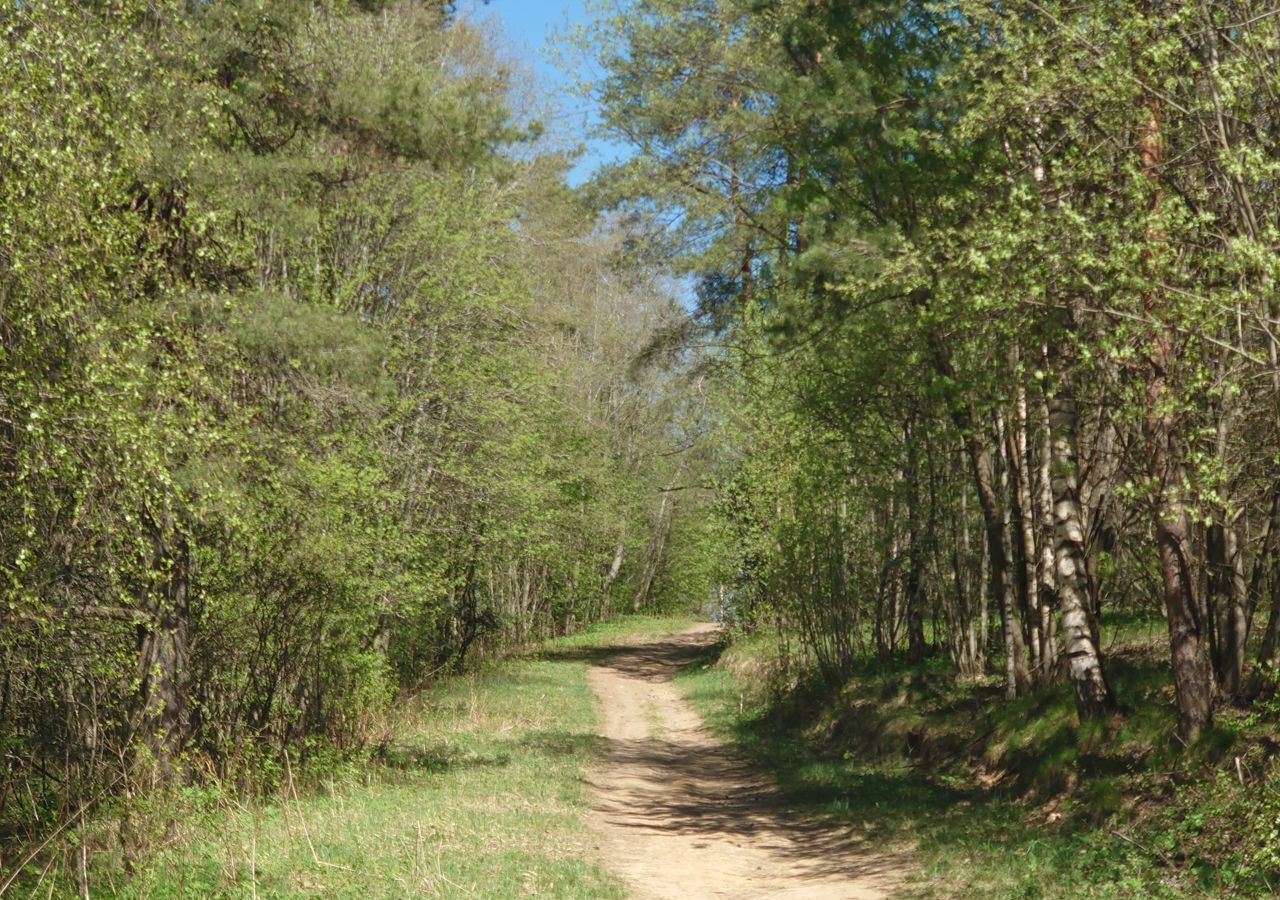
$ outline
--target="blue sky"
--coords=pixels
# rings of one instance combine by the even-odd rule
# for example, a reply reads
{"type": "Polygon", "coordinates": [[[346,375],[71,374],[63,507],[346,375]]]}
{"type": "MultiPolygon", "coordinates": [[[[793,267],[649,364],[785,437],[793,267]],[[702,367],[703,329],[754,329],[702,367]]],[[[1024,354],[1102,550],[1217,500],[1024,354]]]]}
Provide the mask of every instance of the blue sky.
{"type": "MultiPolygon", "coordinates": [[[[578,52],[564,46],[564,35],[575,27],[589,23],[592,17],[589,0],[493,0],[483,5],[477,0],[464,0],[459,5],[460,13],[482,20],[495,19],[501,26],[516,53],[533,69],[546,88],[560,94],[560,112],[553,125],[586,146],[585,153],[566,178],[571,185],[580,185],[601,164],[625,158],[631,153],[625,145],[589,137],[597,116],[593,104],[575,91],[575,83],[590,74],[581,70],[587,63],[578,52]]],[[[674,295],[686,309],[694,309],[696,301],[692,277],[682,277],[671,285],[674,295]]]]}
{"type": "Polygon", "coordinates": [[[574,83],[582,77],[583,72],[574,70],[580,63],[576,52],[562,46],[564,34],[574,27],[590,22],[591,14],[586,0],[491,0],[487,5],[471,0],[460,5],[462,13],[482,19],[497,19],[517,52],[532,67],[545,86],[560,95],[560,111],[554,122],[554,127],[572,139],[586,144],[586,153],[568,175],[570,184],[581,184],[601,163],[615,160],[626,154],[623,147],[588,136],[596,118],[593,105],[574,91],[574,83]]]}

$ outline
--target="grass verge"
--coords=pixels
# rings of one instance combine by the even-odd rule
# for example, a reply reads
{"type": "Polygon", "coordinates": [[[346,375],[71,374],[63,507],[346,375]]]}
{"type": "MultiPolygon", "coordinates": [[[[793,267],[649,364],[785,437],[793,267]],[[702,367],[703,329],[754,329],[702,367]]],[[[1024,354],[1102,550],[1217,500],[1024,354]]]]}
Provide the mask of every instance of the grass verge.
{"type": "Polygon", "coordinates": [[[1110,661],[1112,681],[1125,711],[1102,724],[1077,725],[1068,691],[1062,684],[1011,704],[1000,699],[997,684],[959,684],[938,665],[869,665],[836,688],[801,681],[779,689],[768,637],[749,636],[709,653],[681,674],[679,684],[710,726],[774,776],[800,806],[852,826],[873,843],[911,848],[917,871],[905,893],[922,897],[998,898],[1275,896],[1280,802],[1270,720],[1224,714],[1220,726],[1189,752],[1177,747],[1162,661],[1138,646],[1117,646],[1110,661]]]}
{"type": "MultiPolygon", "coordinates": [[[[188,789],[165,812],[176,820],[169,839],[127,877],[119,853],[106,847],[90,854],[86,866],[91,896],[127,898],[298,898],[509,897],[611,898],[624,896],[621,885],[602,870],[581,819],[590,802],[583,772],[603,751],[596,727],[596,704],[585,677],[588,667],[615,646],[645,635],[679,630],[688,620],[635,617],[604,625],[547,644],[524,655],[442,683],[402,706],[381,753],[326,779],[309,772],[290,773],[283,794],[268,802],[240,803],[210,788],[188,789]]],[[[68,859],[72,850],[23,887],[39,896],[79,896],[68,859]]]]}

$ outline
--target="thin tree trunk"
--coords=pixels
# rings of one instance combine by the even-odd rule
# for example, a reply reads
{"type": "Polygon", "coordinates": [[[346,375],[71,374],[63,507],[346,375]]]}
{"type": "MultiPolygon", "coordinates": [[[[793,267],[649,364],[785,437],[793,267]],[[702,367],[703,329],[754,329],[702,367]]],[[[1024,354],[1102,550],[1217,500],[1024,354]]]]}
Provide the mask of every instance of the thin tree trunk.
{"type": "MultiPolygon", "coordinates": [[[[1054,609],[1059,605],[1055,576],[1056,564],[1055,545],[1056,523],[1054,511],[1051,469],[1052,443],[1047,397],[1042,394],[1040,400],[1042,427],[1036,503],[1040,528],[1039,553],[1037,564],[1037,595],[1043,629],[1044,653],[1047,668],[1052,671],[1056,666],[1059,657],[1054,609]]],[[[1077,484],[1077,505],[1079,500],[1077,484]]]]}
{"type": "Polygon", "coordinates": [[[1015,510],[1017,528],[1014,535],[1020,542],[1022,568],[1020,582],[1028,625],[1031,673],[1034,681],[1042,679],[1048,674],[1044,621],[1038,595],[1038,583],[1036,567],[1037,555],[1028,446],[1028,420],[1026,390],[1019,385],[1015,397],[1015,420],[1007,430],[1010,467],[1016,499],[1015,510]]]}
{"type": "Polygon", "coordinates": [[[673,483],[663,492],[655,526],[655,531],[648,551],[640,584],[633,597],[632,612],[639,612],[644,604],[648,601],[665,549],[665,545],[670,524],[670,492],[674,487],[673,483]]]}
{"type": "Polygon", "coordinates": [[[169,779],[188,734],[189,712],[187,685],[189,673],[189,595],[190,557],[187,539],[167,520],[153,525],[154,564],[157,581],[145,601],[146,623],[138,626],[139,698],[139,732],[156,774],[162,780],[169,779]]]}
{"type": "Polygon", "coordinates": [[[927,651],[924,632],[924,595],[923,574],[925,559],[925,550],[922,544],[918,489],[918,452],[912,431],[909,424],[904,433],[908,448],[908,469],[906,475],[908,534],[908,562],[905,588],[908,647],[908,660],[917,663],[924,658],[927,651]]]}
{"type": "Polygon", "coordinates": [[[1280,484],[1273,484],[1270,494],[1269,511],[1259,550],[1255,555],[1249,578],[1246,612],[1246,633],[1252,633],[1253,622],[1261,595],[1262,580],[1269,567],[1276,548],[1277,528],[1277,519],[1280,514],[1280,484]]]}
{"type": "MultiPolygon", "coordinates": [[[[989,560],[990,596],[1000,605],[1003,642],[1006,658],[1006,697],[1011,699],[1028,692],[1031,686],[1025,658],[1025,647],[1020,626],[1017,620],[1008,576],[1009,560],[1005,536],[1005,520],[1001,506],[990,448],[981,430],[977,411],[971,399],[953,410],[952,417],[956,427],[963,437],[973,476],[984,521],[989,560]]],[[[939,374],[955,383],[956,374],[941,334],[934,333],[931,338],[934,361],[939,374]]]]}
{"type": "Polygon", "coordinates": [[[600,590],[602,607],[607,605],[609,595],[624,563],[626,547],[624,540],[619,540],[608,571],[602,582],[600,590]]]}
{"type": "Polygon", "coordinates": [[[979,658],[979,644],[976,618],[973,613],[971,594],[968,587],[969,575],[968,570],[972,555],[967,506],[967,492],[960,491],[960,511],[952,523],[959,536],[959,543],[951,546],[951,561],[953,585],[953,613],[950,624],[952,631],[947,645],[952,648],[953,658],[962,676],[971,677],[979,675],[982,667],[979,658]]]}
{"type": "Polygon", "coordinates": [[[1267,625],[1258,655],[1258,665],[1260,669],[1268,667],[1275,661],[1278,647],[1280,643],[1280,560],[1273,565],[1270,581],[1269,591],[1271,604],[1267,625]]]}
{"type": "Polygon", "coordinates": [[[1210,569],[1214,594],[1217,598],[1218,634],[1214,656],[1215,670],[1220,696],[1229,701],[1239,700],[1242,692],[1245,661],[1246,625],[1245,606],[1247,587],[1237,525],[1233,522],[1226,522],[1226,510],[1222,510],[1223,522],[1216,523],[1210,528],[1208,544],[1210,569]]]}
{"type": "Polygon", "coordinates": [[[885,612],[885,641],[883,652],[885,658],[889,657],[897,649],[898,625],[900,619],[901,575],[901,538],[897,527],[898,517],[898,503],[896,495],[890,499],[890,531],[891,537],[886,571],[887,579],[887,602],[885,612]]]}

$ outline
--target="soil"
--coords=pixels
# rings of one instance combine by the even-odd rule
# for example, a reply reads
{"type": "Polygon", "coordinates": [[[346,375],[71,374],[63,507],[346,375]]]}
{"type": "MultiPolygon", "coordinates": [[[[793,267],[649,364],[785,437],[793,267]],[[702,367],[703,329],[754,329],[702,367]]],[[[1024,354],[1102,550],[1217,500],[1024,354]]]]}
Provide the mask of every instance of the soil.
{"type": "Polygon", "coordinates": [[[629,884],[634,897],[650,900],[728,897],[815,900],[878,898],[887,896],[902,882],[902,854],[869,852],[849,830],[803,817],[790,808],[780,790],[710,734],[671,681],[680,668],[716,640],[716,625],[706,624],[641,645],[623,649],[592,670],[590,679],[603,707],[604,735],[611,745],[608,759],[591,777],[597,800],[590,818],[606,867],[629,884]]]}

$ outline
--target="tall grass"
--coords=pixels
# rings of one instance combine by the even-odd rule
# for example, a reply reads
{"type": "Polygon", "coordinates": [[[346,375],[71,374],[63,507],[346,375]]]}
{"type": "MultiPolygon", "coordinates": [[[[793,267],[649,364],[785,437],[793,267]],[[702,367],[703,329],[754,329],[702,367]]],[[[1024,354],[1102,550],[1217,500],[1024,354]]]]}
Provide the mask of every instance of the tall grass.
{"type": "Polygon", "coordinates": [[[442,683],[399,706],[377,751],[349,760],[317,760],[297,771],[286,759],[278,790],[266,799],[251,800],[209,784],[157,800],[147,815],[168,825],[165,835],[144,859],[127,863],[113,835],[123,824],[108,814],[86,826],[84,854],[74,839],[30,868],[14,896],[76,897],[86,888],[94,898],[298,898],[511,897],[612,898],[624,896],[621,885],[604,871],[582,820],[590,802],[584,774],[602,751],[596,723],[596,702],[584,675],[615,644],[683,627],[688,620],[632,617],[551,642],[527,654],[442,683]]]}

